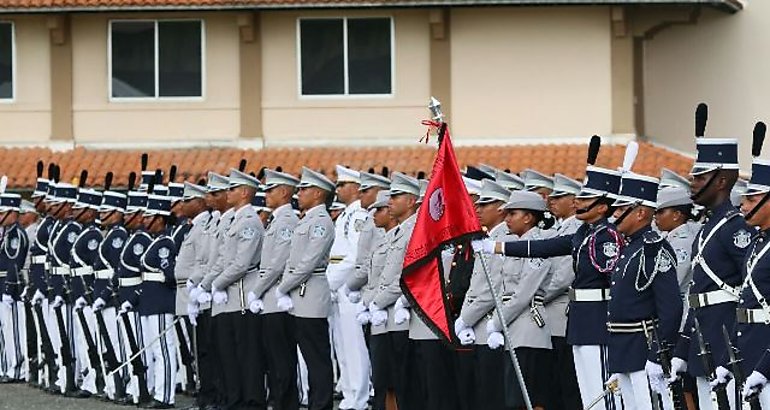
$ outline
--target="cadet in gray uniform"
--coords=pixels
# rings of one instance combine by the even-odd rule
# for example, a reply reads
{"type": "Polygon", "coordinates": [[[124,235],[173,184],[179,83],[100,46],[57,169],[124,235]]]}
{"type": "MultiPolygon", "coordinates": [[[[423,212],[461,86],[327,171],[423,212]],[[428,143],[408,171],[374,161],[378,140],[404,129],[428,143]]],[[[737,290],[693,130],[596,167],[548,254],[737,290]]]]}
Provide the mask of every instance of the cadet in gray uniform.
{"type": "Polygon", "coordinates": [[[334,236],[334,224],[326,209],[326,204],[333,194],[335,185],[323,175],[308,168],[303,168],[298,192],[298,205],[304,216],[296,226],[292,235],[289,258],[280,285],[274,290],[279,310],[290,312],[294,317],[297,341],[301,352],[307,364],[309,383],[309,410],[332,409],[333,379],[328,318],[330,312],[331,294],[325,273],[334,236]]]}
{"type": "Polygon", "coordinates": [[[296,341],[293,318],[286,312],[278,309],[275,293],[280,281],[290,255],[292,235],[299,220],[291,206],[292,195],[300,181],[292,175],[265,169],[265,198],[267,207],[274,209],[268,220],[261,252],[263,256],[258,274],[249,289],[248,298],[249,308],[252,313],[261,315],[263,328],[262,337],[269,386],[275,410],[294,410],[299,408],[297,381],[297,358],[296,341]]]}
{"type": "Polygon", "coordinates": [[[229,176],[230,189],[227,193],[227,201],[232,210],[232,219],[219,239],[219,265],[221,269],[211,283],[211,289],[213,301],[212,312],[216,324],[216,334],[220,363],[223,368],[224,382],[226,397],[225,408],[266,408],[266,392],[264,388],[264,362],[258,341],[262,331],[260,315],[246,314],[246,282],[253,282],[260,263],[264,230],[261,220],[251,205],[252,200],[259,186],[259,180],[236,169],[231,169],[229,176]]]}
{"type": "MultiPolygon", "coordinates": [[[[475,343],[472,368],[473,394],[475,398],[475,407],[492,410],[504,408],[504,381],[502,377],[505,359],[502,349],[490,350],[486,344],[487,335],[486,328],[487,319],[494,309],[495,304],[484,267],[486,269],[499,294],[502,289],[502,267],[504,258],[499,255],[493,255],[485,258],[484,265],[478,257],[474,262],[470,285],[467,291],[460,314],[454,325],[455,331],[462,345],[471,345],[475,343]]],[[[508,229],[504,221],[506,213],[500,208],[508,200],[509,192],[506,188],[491,180],[483,180],[479,199],[476,203],[476,211],[483,228],[492,240],[502,240],[508,233],[508,229]]]]}
{"type": "MultiPolygon", "coordinates": [[[[568,291],[575,277],[572,258],[568,256],[550,258],[554,269],[554,274],[545,289],[545,320],[551,330],[553,369],[553,374],[561,375],[551,383],[554,389],[552,405],[554,409],[574,409],[582,407],[582,403],[575,370],[572,348],[567,342],[566,338],[567,318],[569,299],[568,291]]],[[[561,236],[574,234],[583,223],[576,218],[575,196],[579,193],[581,186],[579,182],[557,173],[554,177],[554,189],[548,198],[548,209],[557,220],[556,234],[561,236]]]]}
{"type": "Polygon", "coordinates": [[[392,356],[391,362],[398,381],[411,379],[409,385],[412,390],[406,391],[407,384],[395,382],[395,390],[399,409],[408,409],[419,408],[419,389],[413,389],[413,383],[417,380],[407,376],[408,369],[412,364],[409,359],[409,340],[408,333],[410,316],[400,286],[404,255],[416,221],[417,202],[419,195],[419,184],[417,180],[396,171],[392,177],[388,206],[390,216],[399,224],[388,237],[390,239],[385,264],[377,282],[373,287],[371,302],[367,305],[371,318],[372,327],[385,325],[390,339],[392,356]]]}

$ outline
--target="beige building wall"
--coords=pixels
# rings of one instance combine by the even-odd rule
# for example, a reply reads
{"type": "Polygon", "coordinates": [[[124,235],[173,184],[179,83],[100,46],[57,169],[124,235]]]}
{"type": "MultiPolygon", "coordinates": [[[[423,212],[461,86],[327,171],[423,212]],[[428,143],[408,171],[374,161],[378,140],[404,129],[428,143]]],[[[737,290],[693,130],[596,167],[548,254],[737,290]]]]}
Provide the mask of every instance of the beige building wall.
{"type": "Polygon", "coordinates": [[[427,116],[426,106],[430,93],[429,23],[427,10],[343,10],[339,11],[295,11],[262,13],[261,22],[262,43],[263,131],[266,145],[319,145],[332,142],[338,144],[349,142],[362,145],[391,144],[417,141],[424,130],[419,121],[427,116]],[[359,97],[302,97],[299,90],[297,20],[301,17],[318,17],[322,16],[343,17],[376,17],[389,16],[394,18],[395,47],[394,96],[369,98],[359,97]]]}
{"type": "Polygon", "coordinates": [[[583,137],[596,133],[606,135],[612,132],[611,39],[609,9],[605,7],[564,8],[550,7],[534,8],[516,7],[512,8],[457,8],[452,11],[452,114],[453,135],[467,142],[497,140],[502,143],[518,138],[583,137]]]}
{"type": "Polygon", "coordinates": [[[185,102],[162,100],[147,102],[109,101],[108,42],[108,23],[110,19],[157,18],[159,14],[84,14],[73,16],[72,23],[74,90],[73,104],[74,132],[77,143],[107,142],[120,144],[180,141],[200,141],[233,140],[239,136],[239,58],[238,51],[239,39],[236,13],[185,13],[181,14],[163,14],[161,18],[200,18],[204,20],[205,30],[205,48],[204,97],[197,101],[193,100],[185,102]]]}
{"type": "Polygon", "coordinates": [[[706,132],[707,136],[740,138],[741,165],[744,170],[750,170],[750,151],[752,131],[755,121],[770,121],[770,59],[768,40],[770,33],[767,18],[770,13],[770,1],[752,1],[744,11],[732,15],[705,9],[696,25],[672,26],[645,43],[645,119],[646,132],[651,140],[685,152],[694,153],[694,111],[698,102],[706,102],[711,110],[706,132]]]}
{"type": "Polygon", "coordinates": [[[25,144],[47,142],[50,138],[51,128],[50,50],[49,33],[45,16],[15,16],[0,19],[15,22],[15,97],[13,101],[0,102],[0,143],[20,143],[25,144]]]}

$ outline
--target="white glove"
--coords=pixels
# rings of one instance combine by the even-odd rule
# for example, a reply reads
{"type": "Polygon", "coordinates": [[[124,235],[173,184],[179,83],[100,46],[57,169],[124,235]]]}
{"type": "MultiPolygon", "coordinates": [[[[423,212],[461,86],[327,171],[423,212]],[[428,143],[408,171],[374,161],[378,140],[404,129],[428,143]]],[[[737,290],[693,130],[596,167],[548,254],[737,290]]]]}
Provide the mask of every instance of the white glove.
{"type": "Polygon", "coordinates": [[[213,299],[214,303],[218,305],[225,304],[227,303],[228,299],[228,295],[226,290],[222,290],[222,291],[214,289],[212,289],[213,299]]]}
{"type": "Polygon", "coordinates": [[[473,247],[474,252],[484,254],[491,255],[495,253],[495,248],[496,242],[490,239],[478,239],[471,242],[472,249],[473,247]]]}
{"type": "Polygon", "coordinates": [[[380,326],[386,323],[388,316],[388,312],[382,309],[372,310],[370,308],[371,316],[371,324],[375,326],[380,326]]]}
{"type": "Polygon", "coordinates": [[[671,369],[670,376],[668,380],[669,383],[675,382],[679,378],[679,374],[687,372],[687,362],[675,356],[671,361],[671,369]]]}
{"type": "Polygon", "coordinates": [[[3,294],[2,297],[2,303],[3,303],[10,307],[14,304],[14,300],[13,299],[10,295],[6,294],[3,294]]]}
{"type": "Polygon", "coordinates": [[[52,305],[53,308],[57,308],[63,305],[64,303],[64,299],[60,296],[56,296],[52,305]]]}
{"type": "Polygon", "coordinates": [[[188,303],[187,308],[187,313],[189,317],[191,322],[193,325],[197,325],[197,317],[199,314],[199,308],[197,304],[193,302],[192,303],[188,303]]]}
{"type": "MultiPolygon", "coordinates": [[[[198,286],[194,286],[193,284],[193,287],[188,289],[190,300],[197,301],[198,298],[202,290],[203,289],[198,286]]],[[[188,284],[190,283],[188,280],[188,284]]]]}
{"type": "Polygon", "coordinates": [[[38,304],[42,302],[45,298],[45,297],[41,291],[40,290],[36,290],[35,294],[33,295],[32,302],[34,304],[38,304]]]}
{"type": "Polygon", "coordinates": [[[84,297],[80,296],[75,302],[75,306],[74,306],[76,310],[80,310],[81,309],[87,305],[87,302],[84,297]]]}
{"type": "Polygon", "coordinates": [[[487,321],[486,328],[488,334],[489,334],[502,331],[502,326],[501,328],[500,323],[497,317],[492,317],[487,321]]]}
{"type": "Polygon", "coordinates": [[[619,374],[615,373],[613,373],[605,383],[605,387],[611,389],[614,395],[620,395],[619,380],[619,374]],[[614,386],[616,387],[611,387],[614,386]]]}
{"type": "Polygon", "coordinates": [[[395,324],[400,325],[404,323],[409,320],[411,316],[410,311],[409,309],[405,308],[399,308],[394,311],[394,322],[395,324]]]}
{"type": "Polygon", "coordinates": [[[249,302],[249,309],[252,313],[257,314],[263,309],[263,303],[261,299],[255,299],[249,302]]]}
{"type": "Polygon", "coordinates": [[[188,279],[186,282],[186,289],[188,292],[188,293],[192,291],[196,286],[192,279],[188,279]]]}
{"type": "Polygon", "coordinates": [[[472,328],[466,328],[457,333],[458,338],[460,341],[461,345],[470,345],[474,343],[476,339],[475,333],[472,328]]]}
{"type": "Polygon", "coordinates": [[[330,299],[331,303],[337,303],[338,298],[338,294],[337,291],[333,290],[331,290],[330,293],[330,299]]]}
{"type": "Polygon", "coordinates": [[[504,338],[502,333],[498,332],[493,332],[488,334],[487,344],[489,348],[494,350],[504,345],[504,338]]]}
{"type": "Polygon", "coordinates": [[[722,384],[727,384],[733,377],[732,373],[726,368],[722,366],[718,366],[715,370],[715,375],[714,379],[709,382],[711,388],[713,389],[722,384]]]}
{"type": "Polygon", "coordinates": [[[103,309],[106,305],[106,302],[100,297],[94,301],[94,302],[92,307],[94,311],[99,311],[103,309]]]}
{"type": "Polygon", "coordinates": [[[361,300],[361,292],[359,291],[351,291],[347,294],[348,300],[352,303],[359,303],[361,300]]]}
{"type": "Polygon", "coordinates": [[[132,311],[133,307],[133,305],[128,301],[126,301],[121,304],[121,306],[119,312],[121,314],[128,313],[126,312],[132,311]]]}
{"type": "Polygon", "coordinates": [[[463,321],[462,317],[458,317],[455,322],[454,325],[454,330],[456,335],[460,336],[460,332],[464,330],[469,328],[469,326],[463,321]]]}
{"type": "Polygon", "coordinates": [[[198,289],[198,291],[197,300],[199,304],[205,304],[211,302],[212,298],[211,293],[210,293],[204,289],[200,284],[196,289],[198,289]]]}
{"type": "Polygon", "coordinates": [[[647,361],[645,365],[645,370],[648,376],[649,382],[652,390],[657,393],[662,395],[667,394],[668,383],[665,379],[663,371],[662,366],[656,363],[649,361],[647,361]]]}
{"type": "Polygon", "coordinates": [[[394,307],[396,310],[402,308],[407,309],[405,308],[410,308],[410,304],[409,302],[404,295],[401,295],[397,300],[395,303],[394,307]]]}
{"type": "Polygon", "coordinates": [[[189,312],[188,311],[188,315],[190,322],[193,326],[197,326],[197,313],[195,314],[189,314],[189,312]]]}
{"type": "Polygon", "coordinates": [[[27,300],[27,296],[29,291],[29,286],[25,286],[22,291],[21,294],[21,299],[22,301],[26,301],[27,300]]]}
{"type": "Polygon", "coordinates": [[[277,288],[275,290],[275,295],[277,299],[277,305],[278,309],[282,311],[287,312],[293,308],[293,302],[290,296],[283,293],[277,288]]]}
{"type": "Polygon", "coordinates": [[[753,371],[745,381],[742,393],[744,400],[750,396],[761,390],[767,383],[767,378],[761,373],[757,371],[753,371]]]}
{"type": "Polygon", "coordinates": [[[362,326],[366,325],[367,324],[371,321],[372,317],[368,310],[364,310],[360,312],[359,312],[356,317],[357,322],[362,326]]]}

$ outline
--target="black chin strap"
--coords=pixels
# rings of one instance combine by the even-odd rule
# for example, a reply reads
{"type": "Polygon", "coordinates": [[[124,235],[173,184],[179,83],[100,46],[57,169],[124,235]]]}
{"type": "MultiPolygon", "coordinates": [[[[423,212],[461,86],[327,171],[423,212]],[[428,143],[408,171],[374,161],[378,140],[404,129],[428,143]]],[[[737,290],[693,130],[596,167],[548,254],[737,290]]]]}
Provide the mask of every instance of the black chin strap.
{"type": "Polygon", "coordinates": [[[574,212],[578,215],[584,214],[587,213],[600,204],[600,201],[606,196],[604,195],[599,197],[587,207],[585,208],[578,209],[574,212]]]}
{"type": "Polygon", "coordinates": [[[766,192],[763,197],[758,204],[753,207],[751,211],[747,214],[744,217],[746,221],[750,221],[756,214],[765,204],[769,199],[770,201],[770,191],[766,192]]]}
{"type": "Polygon", "coordinates": [[[714,173],[704,186],[697,192],[695,194],[691,195],[691,200],[695,201],[703,195],[711,186],[716,179],[716,177],[720,174],[721,168],[717,168],[714,173]]]}
{"type": "Polygon", "coordinates": [[[625,218],[639,206],[638,202],[629,206],[621,215],[621,216],[616,219],[614,223],[615,226],[619,226],[625,218]]]}

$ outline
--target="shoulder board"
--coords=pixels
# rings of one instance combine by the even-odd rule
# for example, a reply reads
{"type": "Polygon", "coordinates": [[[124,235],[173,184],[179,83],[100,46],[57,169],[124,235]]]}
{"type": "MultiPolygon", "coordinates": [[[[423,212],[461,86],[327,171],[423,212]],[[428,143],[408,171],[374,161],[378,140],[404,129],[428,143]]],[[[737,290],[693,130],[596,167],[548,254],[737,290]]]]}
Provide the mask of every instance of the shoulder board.
{"type": "Polygon", "coordinates": [[[742,216],[742,213],[736,208],[732,208],[734,209],[730,209],[725,215],[724,218],[729,220],[733,218],[738,216],[742,216]]]}
{"type": "Polygon", "coordinates": [[[658,232],[654,231],[649,231],[644,234],[643,237],[645,244],[653,244],[662,242],[664,238],[658,232]]]}

